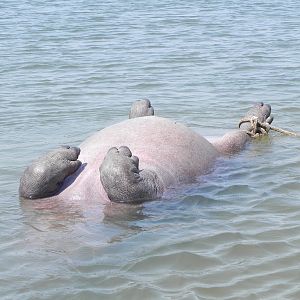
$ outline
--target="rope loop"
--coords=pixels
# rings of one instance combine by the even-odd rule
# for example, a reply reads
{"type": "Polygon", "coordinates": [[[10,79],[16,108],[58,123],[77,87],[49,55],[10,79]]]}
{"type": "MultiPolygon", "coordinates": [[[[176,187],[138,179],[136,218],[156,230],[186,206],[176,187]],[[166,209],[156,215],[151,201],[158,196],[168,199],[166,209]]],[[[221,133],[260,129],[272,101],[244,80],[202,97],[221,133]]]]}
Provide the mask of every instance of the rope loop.
{"type": "Polygon", "coordinates": [[[241,125],[245,123],[250,123],[251,125],[251,129],[246,131],[249,136],[253,138],[256,138],[261,136],[268,135],[269,131],[271,130],[275,131],[291,136],[300,137],[300,135],[294,132],[275,127],[266,122],[260,122],[257,117],[253,116],[252,117],[246,118],[241,119],[238,126],[240,128],[241,125]]]}

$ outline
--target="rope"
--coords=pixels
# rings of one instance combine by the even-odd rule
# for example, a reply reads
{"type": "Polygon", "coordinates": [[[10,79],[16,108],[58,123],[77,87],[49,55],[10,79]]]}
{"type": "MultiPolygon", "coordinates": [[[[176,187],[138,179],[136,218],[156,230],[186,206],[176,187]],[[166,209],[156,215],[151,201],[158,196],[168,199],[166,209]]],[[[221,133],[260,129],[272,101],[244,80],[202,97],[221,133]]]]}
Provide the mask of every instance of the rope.
{"type": "Polygon", "coordinates": [[[255,138],[263,135],[267,135],[270,130],[271,130],[282,133],[283,134],[291,136],[300,137],[300,135],[294,132],[275,127],[266,122],[260,122],[257,117],[253,116],[253,117],[241,119],[239,123],[239,128],[244,123],[250,123],[251,125],[251,129],[246,131],[249,136],[255,138]]]}

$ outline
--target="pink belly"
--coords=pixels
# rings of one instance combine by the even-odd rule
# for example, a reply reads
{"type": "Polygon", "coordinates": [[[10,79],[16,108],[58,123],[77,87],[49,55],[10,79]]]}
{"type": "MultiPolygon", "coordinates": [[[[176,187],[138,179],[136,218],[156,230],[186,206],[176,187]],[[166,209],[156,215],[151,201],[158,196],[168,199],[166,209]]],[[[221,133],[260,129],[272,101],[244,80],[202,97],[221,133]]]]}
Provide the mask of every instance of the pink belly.
{"type": "Polygon", "coordinates": [[[165,187],[178,184],[189,181],[196,176],[206,173],[214,162],[218,154],[214,147],[204,138],[183,125],[167,119],[152,116],[127,120],[104,129],[96,133],[87,139],[80,145],[81,151],[79,158],[83,163],[84,169],[79,171],[74,175],[69,177],[64,186],[60,196],[64,199],[69,199],[89,201],[101,201],[103,204],[109,201],[100,181],[99,168],[108,150],[112,147],[118,147],[124,145],[128,146],[134,155],[138,156],[140,161],[140,169],[152,169],[160,176],[164,183],[165,187]]]}

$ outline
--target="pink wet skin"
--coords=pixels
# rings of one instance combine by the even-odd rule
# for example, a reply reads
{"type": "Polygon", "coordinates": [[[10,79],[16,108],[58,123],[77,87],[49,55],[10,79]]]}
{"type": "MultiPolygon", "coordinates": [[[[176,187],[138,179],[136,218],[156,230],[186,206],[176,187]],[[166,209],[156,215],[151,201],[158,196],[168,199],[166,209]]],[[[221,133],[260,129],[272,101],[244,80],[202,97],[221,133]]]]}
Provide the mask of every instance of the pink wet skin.
{"type": "MultiPolygon", "coordinates": [[[[251,139],[246,132],[248,124],[243,124],[242,130],[237,130],[227,133],[223,137],[209,141],[185,126],[168,119],[154,116],[148,116],[130,119],[103,129],[85,140],[80,146],[81,152],[78,159],[82,162],[82,166],[72,175],[66,178],[61,189],[56,196],[23,202],[22,206],[29,206],[31,202],[36,209],[55,209],[59,212],[82,213],[86,211],[90,217],[91,212],[97,218],[105,212],[109,211],[114,207],[115,203],[109,200],[100,180],[100,174],[99,169],[109,149],[113,147],[128,146],[134,156],[139,157],[139,170],[147,169],[155,172],[163,184],[164,192],[168,187],[190,182],[198,176],[208,173],[213,166],[217,158],[223,155],[236,153],[243,149],[247,143],[251,139]]],[[[247,112],[246,117],[257,116],[263,121],[267,118],[272,122],[273,118],[270,116],[271,110],[270,106],[259,102],[247,112]]],[[[118,209],[113,211],[119,211],[120,203],[118,209]]]]}
{"type": "Polygon", "coordinates": [[[85,140],[80,146],[81,152],[78,159],[82,162],[82,166],[75,174],[68,177],[65,181],[60,193],[55,197],[66,201],[95,202],[99,202],[104,204],[110,202],[101,184],[99,172],[99,168],[108,150],[112,147],[128,146],[133,154],[139,158],[139,169],[150,169],[156,172],[162,181],[166,191],[167,187],[189,182],[197,176],[207,173],[214,163],[220,153],[213,145],[200,135],[183,125],[168,119],[154,116],[148,116],[139,118],[129,119],[99,131],[85,140]]]}

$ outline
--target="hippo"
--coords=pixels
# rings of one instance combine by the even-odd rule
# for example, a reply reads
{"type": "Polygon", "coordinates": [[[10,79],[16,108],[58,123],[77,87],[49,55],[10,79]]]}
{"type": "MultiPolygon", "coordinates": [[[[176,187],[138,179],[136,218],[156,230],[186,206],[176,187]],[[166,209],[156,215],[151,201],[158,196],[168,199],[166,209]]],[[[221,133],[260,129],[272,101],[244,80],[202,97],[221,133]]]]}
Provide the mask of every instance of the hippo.
{"type": "MultiPolygon", "coordinates": [[[[222,137],[211,142],[205,138],[184,125],[172,120],[154,115],[154,109],[148,99],[135,101],[131,108],[128,119],[103,129],[90,136],[78,147],[63,146],[48,153],[34,161],[30,166],[26,168],[20,180],[19,194],[21,198],[30,199],[55,199],[67,201],[87,201],[92,199],[101,203],[115,202],[129,204],[134,204],[161,198],[168,188],[191,182],[198,176],[209,173],[217,159],[223,155],[233,154],[243,149],[251,139],[249,132],[251,124],[243,123],[240,128],[226,134],[222,137]]],[[[273,120],[271,113],[271,105],[262,103],[257,103],[247,112],[246,117],[257,117],[259,121],[270,124],[273,120]]]]}

